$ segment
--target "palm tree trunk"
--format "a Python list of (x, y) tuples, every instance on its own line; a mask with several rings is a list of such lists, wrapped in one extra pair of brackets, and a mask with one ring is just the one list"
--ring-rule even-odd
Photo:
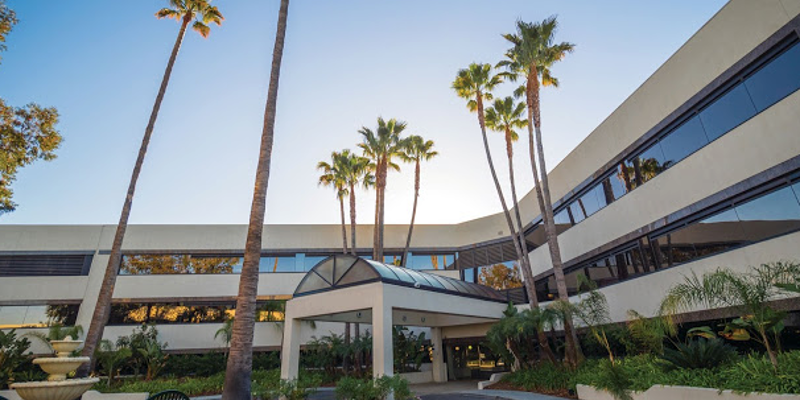
[[(540, 116), (539, 85), (536, 67), (532, 66), (528, 79), (527, 90), (529, 143), (530, 155), (537, 197), (542, 213), (546, 236), (553, 266), (555, 280), (560, 300), (569, 302), (569, 298), (565, 280), (557, 234), (555, 227), (552, 205), (551, 201), (540, 126), (541, 120)], [(574, 367), (583, 359), (576, 332), (574, 328), (571, 315), (566, 313), (564, 321), (566, 344), (566, 357), (569, 363)], [(538, 172), (534, 153), (538, 154), (539, 168), (541, 172), (541, 182)], [(535, 133), (536, 152), (534, 152), (534, 139), (532, 129)]]
[(351, 341), (351, 337), (350, 333), (351, 329), (349, 322), (346, 322), (345, 325), (344, 340), (344, 344), (346, 348), (345, 354), (343, 358), (343, 373), (347, 376), (349, 373), (349, 369), (350, 353), (349, 353)]
[(409, 226), (409, 230), (405, 247), (402, 258), (402, 266), (406, 268), (408, 255), (414, 224), (418, 201), (420, 185), (420, 160), (416, 160), (415, 167), (415, 187), (411, 221)]
[(373, 254), (372, 256), (373, 260), (378, 261), (379, 233), (379, 225), (380, 203), (380, 180), (379, 167), (376, 163), (375, 186), (376, 194), (375, 217), (374, 225), (373, 230)]
[(350, 184), (350, 217), (351, 239), (351, 249), (352, 255), (357, 256), (356, 247), (356, 198), (354, 185)]
[(226, 400), (251, 400), (252, 351), (261, 250), (264, 218), (266, 209), (266, 200), (274, 135), (275, 116), (281, 64), (286, 32), (289, 0), (281, 0), (267, 99), (265, 108), (264, 121), (249, 224), (243, 265), (240, 280), (236, 308), (237, 314), (234, 320), (231, 343), (222, 398)]
[(381, 170), (381, 177), (380, 204), (379, 222), (378, 241), (378, 262), (384, 262), (384, 228), (385, 206), (385, 193), (387, 182), (388, 165), (386, 160), (384, 160)]
[(344, 201), (343, 197), (339, 197), (341, 220), (342, 237), (343, 243), (343, 254), (347, 254), (348, 252), (347, 240), (346, 227), (346, 223), (344, 207)]
[(165, 95), (174, 65), (188, 25), (191, 19), (188, 13), (183, 19), (182, 24), (175, 42), (147, 125), (133, 171), (113, 242), (102, 285), (93, 314), (90, 326), (85, 339), (82, 355), (91, 359), (89, 363), (84, 364), (76, 371), (79, 377), (87, 376), (94, 368), (96, 361), (94, 357), (94, 352), (103, 335), (104, 328), (109, 318), (112, 298), (116, 280), (122, 258), (121, 249), (129, 218), (136, 186), (139, 176), (162, 101)]

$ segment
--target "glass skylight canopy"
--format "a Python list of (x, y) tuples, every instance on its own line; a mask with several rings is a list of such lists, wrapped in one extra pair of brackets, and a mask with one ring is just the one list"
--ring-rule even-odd
[(379, 282), (462, 296), (477, 298), (494, 301), (506, 302), (506, 298), (496, 291), (488, 287), (451, 278), (407, 269), (373, 261), (350, 255), (337, 255), (326, 258), (313, 267), (302, 280), (294, 292), (294, 296), (301, 296), (353, 286), (375, 282)]

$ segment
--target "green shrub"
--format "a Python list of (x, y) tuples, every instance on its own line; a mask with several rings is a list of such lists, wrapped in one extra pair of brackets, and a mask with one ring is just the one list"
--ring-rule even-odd
[(665, 348), (661, 357), (668, 369), (706, 369), (715, 368), (727, 363), (737, 356), (736, 350), (731, 346), (716, 338), (710, 339), (699, 338), (685, 343), (675, 343), (676, 349)]
[(12, 329), (8, 332), (0, 331), (0, 389), (4, 389), (10, 384), (19, 378), (20, 369), (26, 364), (30, 363), (29, 357), (25, 353), (29, 351), (30, 343), (25, 337), (17, 338), (16, 331)]
[(385, 376), (376, 379), (362, 379), (351, 377), (345, 377), (339, 380), (335, 390), (336, 398), (340, 400), (385, 400), (389, 393), (393, 392), (395, 400), (406, 400), (411, 399), (413, 395), (410, 390), (407, 381), (398, 376), (389, 377)]
[(281, 379), (275, 386), (265, 390), (254, 390), (253, 395), (264, 400), (270, 399), (302, 400), (307, 398), (315, 392), (322, 382), (321, 376), (317, 375), (307, 375), (295, 380), (285, 380)]
[[(105, 393), (140, 392), (156, 393), (164, 390), (175, 389), (192, 396), (220, 394), (224, 384), (225, 372), (224, 370), (208, 377), (172, 378), (161, 378), (148, 381), (135, 379), (126, 380), (117, 385), (109, 387), (102, 383), (96, 384), (92, 389)], [(254, 392), (264, 393), (277, 387), (279, 380), (279, 370), (254, 370), (252, 374), (252, 388)]]

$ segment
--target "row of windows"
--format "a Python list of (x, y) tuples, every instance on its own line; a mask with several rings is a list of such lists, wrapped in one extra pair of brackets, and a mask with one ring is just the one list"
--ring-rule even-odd
[(666, 128), (656, 141), (607, 172), (603, 179), (589, 188), (578, 198), (560, 207), (554, 218), (559, 233), (580, 222), (656, 176), (685, 158), (800, 88), (800, 44), (791, 44), (754, 71), (745, 71), (729, 85), (723, 88), (683, 116), (678, 123)]
[[(230, 274), (241, 273), (243, 257), (180, 254), (174, 255), (152, 255), (134, 254), (123, 256), (120, 273), (126, 275), (185, 274)], [(261, 256), (259, 268), (260, 273), (301, 272), (306, 272), (328, 256), (299, 253), (292, 256)], [(456, 257), (455, 253), (447, 254), (410, 254), (407, 267), (416, 270), (426, 270), (451, 269), (455, 267)], [(385, 263), (400, 264), (401, 255), (385, 255)], [(362, 255), (363, 258), (372, 259), (367, 255)]]
[[(108, 325), (122, 325), (151, 323), (160, 324), (222, 323), (234, 317), (235, 313), (235, 302), (220, 302), (212, 303), (205, 302), (201, 303), (112, 303)], [(258, 301), (257, 306), (256, 322), (278, 322), (284, 320), (285, 300), (272, 300), (268, 301)]]
[[(661, 269), (670, 267), (791, 232), (800, 230), (800, 183), (786, 181), (778, 187), (750, 198), (720, 204), (713, 209), (685, 222), (675, 224), (624, 245), (622, 249), (589, 261), (567, 271), (565, 278), (570, 296), (579, 292), (577, 276), (582, 273), (602, 287)], [(536, 282), (537, 295), (540, 301), (545, 301), (558, 297), (553, 275)]]
[(36, 328), (47, 327), (57, 324), (64, 326), (71, 326), (75, 324), (79, 308), (78, 304), (54, 304), (52, 305), (38, 305), (0, 306), (0, 329), (31, 328)]

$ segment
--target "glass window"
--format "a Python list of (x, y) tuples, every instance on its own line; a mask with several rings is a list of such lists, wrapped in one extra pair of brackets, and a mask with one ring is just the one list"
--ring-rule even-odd
[(721, 136), (751, 117), (755, 115), (756, 111), (744, 85), (739, 84), (721, 97), (716, 100), (700, 113), (700, 118), (710, 142)]
[(736, 206), (736, 211), (747, 239), (751, 241), (758, 241), (778, 235), (800, 229), (800, 206), (791, 188), (787, 187)]
[(706, 145), (708, 141), (699, 119), (696, 115), (663, 138), (660, 142), (666, 160), (664, 166), (665, 168), (673, 165), (695, 151)]
[(606, 205), (605, 197), (602, 184), (597, 184), (575, 202), (581, 206), (582, 211), (584, 211), (586, 217), (591, 216)]
[(576, 200), (570, 203), (569, 208), (569, 214), (571, 215), (573, 223), (576, 224), (580, 222), (586, 218), (585, 212), (580, 202)]
[(604, 180), (604, 185), (610, 186), (610, 194), (614, 196), (612, 197), (606, 194), (607, 199), (606, 203), (609, 204), (614, 200), (619, 199), (627, 193), (632, 190), (633, 186), (632, 183), (635, 179), (633, 169), (631, 169), (624, 163), (620, 163), (614, 170), (611, 175)]
[(554, 221), (556, 226), (557, 234), (561, 233), (568, 229), (572, 224), (568, 212), (568, 208), (564, 208), (564, 209), (554, 215)]
[(535, 246), (532, 249), (529, 245), (529, 248), (531, 251), (535, 248), (543, 245), (547, 243), (547, 240), (543, 225), (544, 224), (538, 223), (531, 232), (526, 235), (527, 241)]
[(619, 280), (616, 262), (616, 260), (612, 257), (601, 259), (589, 264), (585, 270), (586, 276), (600, 286), (604, 286), (615, 283)]
[(535, 286), (538, 300), (541, 302), (551, 301), (558, 297), (557, 290), (555, 283), (555, 279), (552, 275), (547, 278), (542, 279), (536, 282)]
[(48, 327), (57, 324), (64, 326), (73, 326), (76, 321), (79, 308), (78, 304), (57, 304), (55, 305), (22, 305), (0, 306), (0, 329)]
[(767, 108), (784, 97), (800, 88), (800, 45), (796, 44), (768, 64), (763, 67), (744, 82), (756, 108), (760, 112)]
[(693, 240), (695, 239), (690, 228), (684, 226), (658, 238), (657, 241), (657, 249), (660, 253), (660, 258), (664, 268), (669, 266), (690, 261), (696, 257)]
[(739, 246), (746, 240), (741, 229), (741, 225), (735, 211), (731, 208), (692, 224), (687, 229), (691, 232), (698, 257), (706, 256), (731, 249)]
[(303, 268), (305, 272), (310, 271), (313, 267), (326, 258), (327, 258), (327, 256), (305, 255), (303, 262)]
[(259, 271), (261, 273), (293, 272), (302, 272), (297, 270), (297, 266), (294, 257), (274, 257), (270, 256), (266, 257), (262, 256), (260, 260)]
[(665, 158), (659, 142), (645, 150), (633, 160), (632, 164), (637, 184), (643, 184), (661, 173), (664, 170)]
[(417, 254), (415, 253), (410, 256), (406, 267), (415, 270), (433, 270), (450, 269), (455, 267), (455, 254)]

